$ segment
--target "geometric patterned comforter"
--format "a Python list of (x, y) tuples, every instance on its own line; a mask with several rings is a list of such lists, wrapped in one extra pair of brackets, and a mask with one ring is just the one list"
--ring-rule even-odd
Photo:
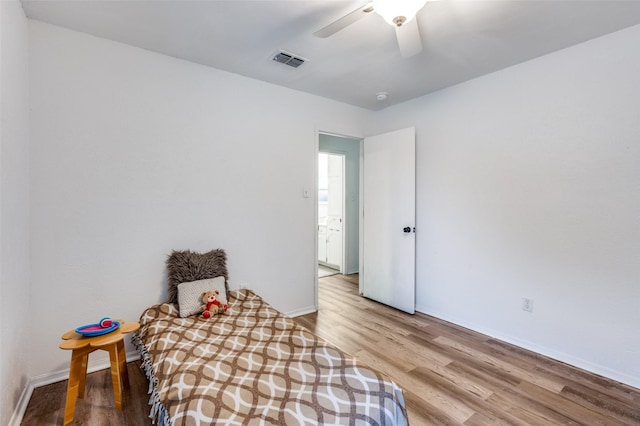
[(408, 425), (408, 420), (401, 390), (393, 382), (377, 371), (361, 366), (352, 358), (271, 307), (252, 291), (245, 289), (229, 293), (229, 315), (217, 315), (207, 320), (197, 316), (180, 318), (174, 304), (160, 304), (147, 309), (140, 318), (141, 328), (133, 339), (141, 352), (144, 368), (150, 383), (151, 417), (160, 424), (169, 425), (390, 425)]

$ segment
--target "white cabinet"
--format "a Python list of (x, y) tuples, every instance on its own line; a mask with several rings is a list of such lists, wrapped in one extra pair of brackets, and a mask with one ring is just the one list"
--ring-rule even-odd
[(318, 260), (326, 263), (327, 259), (327, 225), (318, 225)]
[(327, 233), (327, 256), (326, 263), (335, 266), (339, 269), (341, 269), (343, 244), (342, 237), (342, 219), (339, 217), (334, 217), (330, 216), (328, 220)]
[(342, 220), (340, 217), (330, 216), (326, 225), (322, 224), (318, 225), (318, 258), (319, 262), (336, 269), (341, 270), (343, 254), (343, 241)]

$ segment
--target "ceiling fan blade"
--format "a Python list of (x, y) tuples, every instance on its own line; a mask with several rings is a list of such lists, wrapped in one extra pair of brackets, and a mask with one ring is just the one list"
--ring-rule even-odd
[(353, 11), (339, 19), (319, 30), (313, 33), (313, 35), (322, 38), (326, 38), (332, 35), (350, 25), (354, 23), (373, 11), (372, 3), (368, 3)]
[(400, 27), (396, 27), (396, 35), (402, 58), (408, 58), (414, 56), (422, 51), (422, 45), (420, 33), (417, 21), (417, 19), (414, 19)]

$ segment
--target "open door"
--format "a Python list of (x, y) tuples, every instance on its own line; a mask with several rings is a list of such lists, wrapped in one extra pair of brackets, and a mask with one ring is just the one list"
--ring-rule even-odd
[(364, 296), (409, 313), (415, 313), (415, 128), (412, 127), (380, 135), (365, 138), (363, 144), (363, 182), (362, 186), (363, 214), (363, 231), (361, 287)]

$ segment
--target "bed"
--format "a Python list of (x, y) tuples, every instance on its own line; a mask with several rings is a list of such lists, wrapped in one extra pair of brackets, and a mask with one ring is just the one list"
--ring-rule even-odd
[[(252, 290), (228, 291), (225, 251), (218, 249), (207, 253), (173, 252), (167, 261), (169, 276), (169, 301), (146, 308), (140, 318), (140, 328), (132, 339), (141, 355), (143, 369), (149, 381), (151, 419), (161, 425), (206, 425), (213, 424), (236, 425), (409, 425), (401, 389), (386, 376), (363, 365), (334, 346), (315, 335), (272, 307)], [(228, 305), (228, 309), (207, 319), (199, 315), (202, 289), (215, 291), (222, 306)]]

